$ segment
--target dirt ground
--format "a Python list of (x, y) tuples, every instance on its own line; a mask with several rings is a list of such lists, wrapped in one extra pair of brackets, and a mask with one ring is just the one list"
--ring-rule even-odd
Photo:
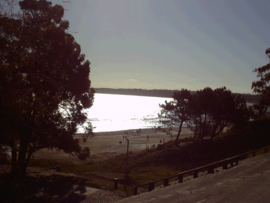
[[(141, 133), (140, 133), (135, 136), (136, 130), (121, 131), (107, 132), (103, 132), (95, 133), (95, 136), (91, 138), (88, 138), (86, 142), (83, 142), (82, 135), (75, 135), (75, 138), (78, 138), (82, 147), (89, 147), (91, 152), (90, 159), (95, 160), (103, 159), (120, 154), (126, 153), (127, 149), (127, 138), (129, 141), (129, 151), (134, 151), (132, 152), (143, 150), (154, 145), (156, 146), (157, 144), (170, 141), (175, 139), (179, 128), (175, 128), (171, 130), (169, 135), (167, 134), (165, 129), (156, 131), (152, 129), (141, 129)], [(62, 151), (51, 150), (47, 149), (42, 149), (34, 154), (34, 158), (45, 158), (63, 160), (67, 160), (71, 161), (76, 162), (78, 161), (77, 157), (67, 154)], [(187, 128), (182, 128), (180, 138), (190, 137), (194, 133)]]

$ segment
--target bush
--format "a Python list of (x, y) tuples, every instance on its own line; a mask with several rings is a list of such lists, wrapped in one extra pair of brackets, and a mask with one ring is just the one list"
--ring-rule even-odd
[(86, 147), (82, 150), (81, 151), (77, 156), (80, 160), (86, 160), (90, 155), (90, 151), (89, 147)]

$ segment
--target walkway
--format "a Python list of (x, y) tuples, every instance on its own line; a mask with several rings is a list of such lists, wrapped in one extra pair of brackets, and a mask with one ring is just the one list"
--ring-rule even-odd
[(183, 183), (179, 183), (163, 188), (155, 189), (154, 191), (143, 193), (139, 195), (129, 197), (119, 202), (122, 203), (175, 203), (203, 203), (201, 202), (210, 203), (232, 203), (230, 202), (239, 203), (263, 203), (270, 202), (270, 153), (266, 153), (240, 162), (239, 165), (224, 171), (213, 174), (209, 174)]

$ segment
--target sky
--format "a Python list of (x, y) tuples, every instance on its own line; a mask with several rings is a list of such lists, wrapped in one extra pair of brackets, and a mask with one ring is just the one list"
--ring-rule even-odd
[(269, 36), (270, 30), (270, 2), (266, 0), (191, 0), (78, 0), (70, 0), (70, 4), (54, 0), (64, 6), (66, 10), (64, 18), (70, 22), (69, 31), (81, 46), (82, 52), (91, 63), (91, 70), (90, 77), (92, 87), (97, 88), (103, 87), (110, 88), (164, 89), (179, 90), (183, 88), (190, 90), (198, 90), (207, 87), (216, 88), (225, 86), (233, 92), (244, 93), (252, 93), (251, 84), (257, 79), (253, 69), (266, 65), (269, 61), (265, 54), (265, 50), (270, 46), (270, 40)]

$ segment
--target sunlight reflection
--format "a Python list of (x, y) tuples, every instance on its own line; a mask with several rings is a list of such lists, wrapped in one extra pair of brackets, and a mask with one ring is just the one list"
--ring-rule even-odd
[(94, 104), (91, 109), (87, 111), (89, 119), (94, 127), (94, 132), (111, 131), (132, 129), (145, 128), (150, 128), (154, 126), (160, 125), (159, 123), (158, 114), (160, 110), (159, 105), (160, 104), (165, 102), (165, 100), (171, 100), (171, 98), (152, 97), (140, 96), (117, 95), (109, 94), (100, 94), (96, 93), (95, 96), (95, 100)]

